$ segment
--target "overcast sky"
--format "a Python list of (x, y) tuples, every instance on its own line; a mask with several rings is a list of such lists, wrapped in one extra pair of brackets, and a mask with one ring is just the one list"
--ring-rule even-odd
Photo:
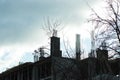
[(63, 34), (71, 41), (71, 45), (75, 46), (74, 45), (74, 42), (70, 40), (74, 40), (75, 36), (76, 33), (80, 33), (83, 39), (84, 45), (82, 45), (83, 48), (87, 48), (88, 51), (90, 48), (91, 47), (87, 47), (90, 43), (89, 37), (90, 37), (88, 32), (85, 31), (87, 28), (89, 31), (90, 27), (90, 26), (86, 24), (88, 18), (90, 14), (90, 9), (87, 4), (88, 2), (90, 6), (93, 7), (98, 4), (100, 0), (0, 0), (0, 71), (4, 71), (7, 68), (9, 68), (18, 64), (19, 61), (24, 61), (22, 62), (28, 61), (32, 61), (32, 52), (39, 47), (45, 45), (49, 42), (47, 36), (45, 36), (45, 32), (41, 29), (42, 24), (43, 24), (45, 16), (46, 17), (48, 17), (52, 19), (58, 18), (61, 19), (62, 23), (65, 27), (59, 34), (65, 33)]

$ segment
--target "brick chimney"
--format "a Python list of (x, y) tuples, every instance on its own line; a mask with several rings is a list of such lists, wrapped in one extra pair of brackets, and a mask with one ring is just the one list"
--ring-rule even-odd
[(60, 38), (53, 36), (51, 38), (51, 44), (50, 49), (51, 57), (54, 57), (52, 56), (57, 57), (62, 57), (62, 54), (60, 48)]
[(104, 50), (103, 48), (103, 50), (98, 48), (96, 52), (97, 54), (97, 59), (102, 60), (108, 60), (108, 50)]

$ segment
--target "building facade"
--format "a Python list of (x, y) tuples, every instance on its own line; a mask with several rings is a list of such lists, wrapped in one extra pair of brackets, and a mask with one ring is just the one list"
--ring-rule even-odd
[(6, 71), (1, 73), (0, 76), (0, 80), (119, 80), (120, 68), (120, 59), (110, 60), (108, 60), (108, 51), (106, 50), (99, 49), (96, 51), (97, 55), (97, 58), (93, 57), (91, 57), (84, 59), (80, 60), (76, 59), (66, 58), (62, 57), (62, 53), (60, 49), (60, 39), (57, 37), (53, 37), (55, 36), (51, 37), (51, 54), (50, 56), (45, 58), (46, 57), (39, 57), (39, 60), (35, 62), (28, 62), (17, 66), (7, 70)]

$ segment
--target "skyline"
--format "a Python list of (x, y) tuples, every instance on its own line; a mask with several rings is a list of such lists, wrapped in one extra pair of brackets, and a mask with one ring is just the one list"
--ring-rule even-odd
[[(44, 21), (43, 22), (44, 17), (48, 17), (48, 16), (52, 19), (59, 18), (61, 19), (63, 23), (61, 24), (65, 25), (65, 27), (63, 31), (58, 33), (60, 37), (62, 37), (62, 33), (64, 33), (66, 37), (70, 40), (74, 38), (75, 39), (75, 34), (77, 33), (81, 34), (82, 40), (83, 43), (82, 48), (86, 48), (89, 44), (90, 45), (90, 39), (89, 32), (88, 32), (85, 30), (90, 28), (88, 24), (86, 21), (90, 14), (90, 9), (87, 4), (86, 2), (87, 2), (93, 7), (98, 4), (100, 0), (85, 0), (87, 1), (79, 0), (70, 0), (72, 1), (66, 0), (49, 0), (51, 1), (43, 0), (45, 1), (39, 0), (10, 0), (12, 1), (6, 0), (1, 0), (0, 3), (0, 27), (0, 72), (6, 69), (7, 68), (17, 65), (19, 61), (27, 61), (27, 56), (28, 57), (32, 56), (33, 51), (41, 46), (47, 45), (45, 44), (49, 42), (49, 40), (46, 34), (41, 28), (42, 25)], [(75, 42), (75, 40), (74, 41), (70, 41), (72, 46), (74, 46)], [(28, 59), (30, 62), (31, 60), (30, 58), (30, 60)], [(90, 46), (89, 48), (90, 51)]]

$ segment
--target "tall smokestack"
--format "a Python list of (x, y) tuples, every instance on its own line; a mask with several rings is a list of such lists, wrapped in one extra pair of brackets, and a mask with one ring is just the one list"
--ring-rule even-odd
[(81, 49), (80, 44), (81, 46), (80, 41), (80, 35), (78, 34), (76, 34), (76, 59), (79, 60), (81, 59), (80, 55), (81, 57)]
[(61, 57), (62, 55), (60, 49), (60, 38), (53, 36), (51, 38), (51, 53), (50, 51), (52, 58), (53, 56), (56, 57)]
[(95, 43), (94, 34), (94, 30), (92, 30), (91, 33), (91, 53), (89, 53), (89, 57), (95, 57), (96, 53), (95, 48)]

